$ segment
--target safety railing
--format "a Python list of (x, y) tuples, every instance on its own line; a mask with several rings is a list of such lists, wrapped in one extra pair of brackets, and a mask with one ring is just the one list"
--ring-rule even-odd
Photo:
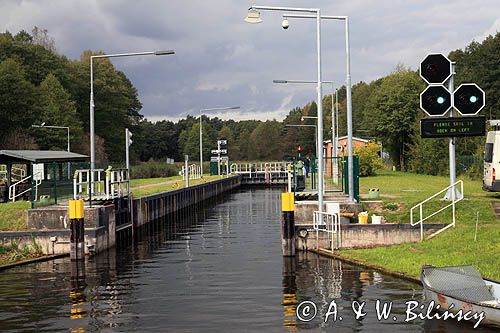
[(314, 211), (313, 216), (313, 230), (316, 231), (316, 247), (318, 250), (319, 236), (319, 232), (325, 232), (331, 234), (331, 251), (333, 252), (334, 249), (339, 249), (342, 247), (341, 240), (341, 231), (339, 215), (338, 213), (332, 213), (326, 212)]
[[(22, 168), (12, 167), (11, 170), (11, 176), (13, 180), (17, 180), (19, 181), (26, 177), (26, 170)], [(0, 165), (0, 179), (6, 179), (7, 177), (7, 166), (5, 165)]]
[[(15, 203), (16, 198), (21, 196), (26, 193), (32, 190), (31, 186), (23, 191), (19, 193), (17, 193), (17, 186), (20, 184), (25, 183), (29, 180), (30, 180), (32, 176), (30, 175), (9, 186), (9, 200), (11, 200)], [(40, 185), (42, 181), (41, 173), (36, 173), (35, 176), (35, 181), (34, 185), (35, 193), (35, 198), (37, 198), (38, 194), (38, 188)]]
[[(201, 166), (196, 164), (193, 164), (188, 166), (188, 171), (189, 179), (198, 179), (202, 178), (201, 170)], [(179, 173), (182, 177), (183, 180), (185, 180), (185, 175), (186, 173), (184, 165)]]
[[(420, 231), (421, 241), (425, 240), (424, 239), (423, 222), (450, 207), (452, 207), (452, 223), (435, 232), (426, 238), (429, 239), (450, 228), (455, 226), (456, 220), (456, 203), (462, 200), (464, 196), (463, 187), (463, 180), (458, 180), (458, 181), (440, 191), (416, 205), (411, 208), (410, 213), (410, 222), (411, 226), (420, 225)], [(425, 217), (423, 211), (423, 205), (448, 190), (450, 190), (451, 194), (451, 202), (438, 210)], [(414, 221), (414, 210), (418, 208), (419, 214), (419, 219), (416, 221)], [(457, 185), (460, 185), (460, 194), (457, 194), (456, 191)]]
[(92, 197), (93, 198), (102, 198), (106, 196), (105, 189), (105, 182), (102, 176), (104, 175), (104, 169), (94, 169), (92, 173), (90, 169), (80, 169), (75, 171), (73, 178), (73, 196), (75, 200), (81, 198), (88, 200)]
[(128, 196), (130, 192), (129, 175), (129, 170), (125, 168), (123, 169), (112, 169), (106, 170), (106, 198), (109, 199), (124, 197)]
[(257, 173), (263, 173), (268, 172), (272, 173), (285, 172), (287, 169), (287, 162), (282, 161), (280, 162), (269, 162), (247, 163), (235, 163), (231, 164), (230, 169), (230, 173), (245, 174), (251, 174), (250, 175)]

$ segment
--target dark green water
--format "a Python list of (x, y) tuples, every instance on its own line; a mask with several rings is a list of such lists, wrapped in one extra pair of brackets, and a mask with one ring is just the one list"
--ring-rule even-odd
[[(280, 238), (280, 191), (268, 189), (240, 190), (229, 195), (216, 205), (208, 205), (174, 221), (158, 222), (148, 230), (144, 230), (140, 240), (135, 246), (127, 245), (88, 259), (84, 265), (77, 266), (66, 258), (15, 268), (0, 273), (0, 330), (8, 332), (125, 332), (234, 332), (331, 331), (341, 332), (362, 331), (369, 332), (406, 331), (451, 332), (472, 330), (472, 326), (451, 321), (423, 320), (404, 322), (405, 302), (409, 300), (422, 300), (421, 288), (417, 285), (368, 270), (312, 254), (301, 254), (291, 260), (281, 257)], [(303, 301), (313, 301), (317, 308), (317, 317), (309, 322), (300, 322), (296, 315), (296, 306)], [(391, 319), (379, 322), (376, 317), (375, 304), (377, 299), (386, 302), (393, 302)], [(352, 301), (365, 302), (366, 316), (356, 320), (351, 307)], [(328, 307), (334, 299), (341, 319), (324, 321)]]

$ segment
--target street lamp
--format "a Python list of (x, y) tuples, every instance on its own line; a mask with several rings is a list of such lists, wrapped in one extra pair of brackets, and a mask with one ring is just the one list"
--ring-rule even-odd
[[(321, 14), (319, 8), (304, 8), (282, 7), (260, 6), (251, 6), (248, 10), (248, 14), (244, 21), (251, 23), (258, 23), (262, 22), (258, 10), (291, 12), (314, 13), (316, 18), (317, 63), (317, 114), (319, 119), (317, 129), (317, 141), (322, 144), (323, 140), (323, 125), (322, 118), (323, 120), (322, 99), (322, 80), (321, 57)], [(317, 147), (319, 183), (318, 192), (318, 210), (322, 213), (324, 209), (323, 204), (323, 184), (324, 176), (323, 172), (324, 168), (323, 163), (322, 145)], [(283, 28), (288, 28), (288, 21), (282, 23)]]
[(240, 109), (240, 107), (238, 106), (234, 106), (232, 107), (221, 107), (213, 108), (201, 109), (200, 112), (199, 136), (200, 146), (200, 172), (202, 176), (203, 174), (203, 157), (202, 130), (202, 113), (204, 112), (208, 112), (226, 110)]
[(40, 125), (31, 125), (32, 128), (47, 128), (62, 129), (66, 129), (67, 131), (67, 151), (70, 152), (70, 131), (69, 133), (70, 128), (66, 126), (55, 126), (45, 125), (45, 122), (44, 122)]
[(351, 77), (350, 68), (350, 54), (349, 31), (349, 20), (348, 16), (320, 16), (319, 11), (316, 15), (310, 15), (284, 14), (283, 18), (288, 20), (288, 18), (305, 18), (316, 19), (317, 22), (322, 19), (331, 20), (343, 20), (345, 23), (345, 46), (346, 68), (346, 79), (347, 119), (348, 153), (348, 178), (349, 198), (350, 202), (354, 200), (353, 193), (354, 193), (353, 188), (354, 184), (353, 177), (353, 162), (352, 119)]
[(158, 56), (167, 55), (173, 55), (175, 50), (166, 50), (164, 51), (138, 52), (134, 53), (110, 54), (98, 55), (94, 55), (90, 56), (90, 144), (91, 166), (91, 171), (92, 175), (95, 168), (95, 132), (94, 109), (94, 102), (93, 79), (93, 59), (102, 58), (127, 57), (133, 56), (152, 55)]

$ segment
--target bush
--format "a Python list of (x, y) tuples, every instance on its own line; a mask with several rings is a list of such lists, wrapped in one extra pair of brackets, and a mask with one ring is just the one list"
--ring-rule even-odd
[(374, 142), (370, 141), (365, 145), (359, 148), (355, 149), (355, 153), (359, 156), (359, 176), (370, 176), (375, 175), (375, 172), (383, 167), (383, 162), (379, 154), (381, 146)]
[(167, 164), (164, 162), (150, 160), (137, 165), (131, 166), (131, 178), (137, 179), (152, 178), (169, 177), (178, 175), (180, 169), (177, 165), (173, 164)]

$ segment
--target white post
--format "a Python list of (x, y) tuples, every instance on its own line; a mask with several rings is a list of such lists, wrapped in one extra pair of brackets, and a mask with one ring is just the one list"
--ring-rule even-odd
[(345, 29), (346, 51), (346, 84), (347, 106), (347, 125), (348, 147), (348, 176), (349, 198), (350, 202), (354, 200), (354, 193), (353, 156), (353, 149), (352, 110), (351, 87), (350, 58), (349, 33), (349, 20), (347, 16), (345, 19)]
[(217, 156), (218, 172), (219, 177), (221, 173), (220, 164), (220, 140), (218, 140), (217, 147), (218, 152)]
[(188, 160), (188, 155), (185, 155), (185, 164), (184, 168), (185, 172), (184, 171), (185, 179), (185, 187), (188, 188), (189, 186), (189, 177)]
[(200, 150), (200, 167), (201, 173), (203, 176), (203, 152), (202, 135), (202, 115), (200, 110), (200, 122), (199, 126), (200, 130), (199, 132)]
[[(449, 155), (450, 177), (450, 187), (444, 196), (443, 200), (447, 201), (454, 200), (454, 198), (461, 198), (462, 195), (455, 185), (456, 179), (456, 168), (455, 159), (456, 161), (455, 152), (455, 138), (451, 137), (453, 138), (449, 138)], [(452, 72), (449, 80), (448, 81), (448, 90), (450, 91), (451, 99), (451, 105), (454, 105), (454, 82), (455, 68), (455, 64), (456, 63), (452, 62)], [(453, 106), (449, 112), (449, 117), (453, 117)]]
[(128, 128), (125, 128), (125, 139), (126, 157), (126, 168), (128, 171), (130, 167), (129, 160), (129, 132)]
[(94, 189), (94, 174), (93, 170), (95, 169), (95, 144), (94, 121), (94, 102), (93, 79), (93, 58), (94, 57), (90, 56), (90, 106), (89, 104), (90, 112), (90, 161), (91, 159), (90, 168), (90, 180), (89, 203), (92, 207), (92, 196)]
[(318, 145), (317, 149), (318, 163), (318, 211), (323, 213), (323, 195), (324, 171), (323, 148), (323, 119), (322, 96), (322, 79), (321, 56), (321, 16), (320, 9), (317, 9), (316, 15), (317, 43), (317, 112), (318, 117), (317, 122), (317, 137)]

